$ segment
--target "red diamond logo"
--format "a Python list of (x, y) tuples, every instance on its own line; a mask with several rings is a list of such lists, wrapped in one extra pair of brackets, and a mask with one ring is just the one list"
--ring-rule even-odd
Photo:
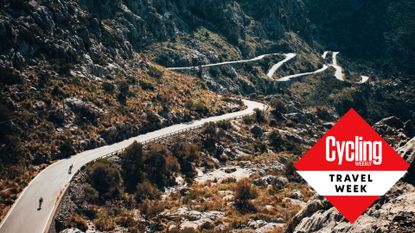
[(384, 195), (406, 172), (409, 166), (389, 144), (354, 110), (350, 109), (300, 160), (294, 165), (298, 172), (318, 194), (324, 196), (341, 213), (352, 223), (371, 205), (380, 196)]

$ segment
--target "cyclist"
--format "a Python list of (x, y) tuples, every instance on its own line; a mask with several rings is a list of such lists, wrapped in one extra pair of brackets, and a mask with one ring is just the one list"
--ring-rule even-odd
[(39, 211), (42, 207), (43, 199), (43, 197), (40, 197), (39, 200), (39, 209), (38, 207)]

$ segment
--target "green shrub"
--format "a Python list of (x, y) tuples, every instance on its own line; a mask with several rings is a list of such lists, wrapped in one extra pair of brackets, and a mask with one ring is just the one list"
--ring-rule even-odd
[(147, 115), (147, 121), (149, 124), (156, 125), (156, 126), (160, 125), (160, 119), (154, 112), (150, 111), (148, 111), (146, 115)]
[(83, 208), (83, 213), (86, 217), (90, 219), (94, 219), (97, 215), (97, 208), (96, 210), (95, 206), (91, 205), (87, 205), (87, 206)]
[(228, 130), (232, 128), (231, 122), (228, 120), (224, 120), (219, 122), (218, 121), (217, 126), (220, 128), (224, 130)]
[[(20, 75), (18, 71), (10, 67), (4, 66), (0, 66), (0, 83), (8, 85), (19, 84), (23, 83), (24, 79), (22, 75)], [(24, 0), (20, 0), (22, 1)]]
[(244, 124), (249, 125), (251, 125), (254, 121), (254, 116), (250, 115), (252, 116), (244, 116), (243, 119)]
[(155, 144), (150, 147), (150, 150), (147, 156), (146, 162), (146, 166), (148, 170), (148, 178), (153, 184), (157, 185), (157, 187), (161, 188), (172, 185), (175, 183), (174, 173), (180, 171), (180, 166), (176, 158), (169, 153), (164, 145), (159, 144)]
[(97, 229), (101, 231), (110, 231), (114, 229), (116, 225), (113, 217), (109, 217), (108, 215), (104, 215), (102, 216), (101, 216), (97, 219), (94, 220), (94, 223)]
[(85, 193), (85, 199), (88, 201), (93, 203), (97, 201), (99, 197), (99, 194), (97, 190), (88, 183), (87, 183), (83, 185), (84, 195)]
[(123, 227), (128, 228), (130, 227), (134, 227), (137, 223), (133, 216), (129, 216), (130, 215), (126, 216), (123, 216), (117, 219), (116, 222), (118, 224)]
[(95, 163), (88, 171), (89, 177), (89, 181), (93, 188), (98, 191), (100, 199), (103, 201), (108, 200), (117, 199), (121, 197), (123, 193), (124, 188), (123, 183), (119, 169), (110, 163), (104, 160)]
[(103, 86), (103, 90), (107, 93), (113, 93), (115, 88), (113, 84), (109, 82), (105, 82), (101, 85)]
[(48, 120), (52, 122), (56, 125), (60, 126), (64, 126), (65, 120), (66, 120), (64, 111), (62, 110), (64, 109), (53, 109), (55, 110), (50, 110), (48, 113)]
[(153, 84), (150, 83), (142, 80), (140, 80), (139, 83), (141, 88), (144, 90), (154, 91), (155, 88), (154, 88)]
[(148, 111), (146, 114), (147, 119), (147, 123), (146, 127), (149, 131), (150, 130), (156, 129), (160, 127), (160, 123), (161, 123), (160, 119), (158, 115), (151, 111)]
[(130, 94), (129, 85), (126, 81), (122, 81), (121, 83), (120, 81), (119, 88), (118, 99), (121, 103), (126, 104), (127, 98)]
[(323, 200), (321, 200), (320, 204), (323, 209), (326, 210), (330, 209), (332, 206), (332, 204), (328, 201), (325, 199)]
[(194, 168), (193, 163), (199, 161), (200, 159), (200, 148), (198, 145), (194, 144), (185, 144), (179, 143), (174, 145), (172, 149), (172, 153), (177, 157), (180, 164), (181, 169), (181, 173), (182, 173), (187, 177), (191, 178), (195, 176), (196, 172)]
[(255, 188), (252, 184), (248, 179), (242, 179), (237, 183), (235, 191), (235, 199), (240, 200), (250, 200), (256, 198), (258, 194)]
[(143, 203), (140, 204), (139, 208), (141, 213), (147, 217), (147, 218), (151, 218), (156, 216), (160, 214), (164, 209), (164, 208), (163, 204), (154, 201), (148, 200), (144, 200)]
[(242, 213), (256, 212), (256, 207), (252, 204), (251, 200), (257, 198), (258, 194), (256, 189), (248, 179), (243, 179), (238, 182), (236, 187), (235, 190), (235, 201), (234, 206)]
[(198, 161), (200, 158), (200, 148), (198, 145), (194, 144), (184, 144), (183, 147), (183, 158), (188, 161), (191, 162)]
[(269, 136), (269, 141), (271, 146), (277, 151), (288, 151), (292, 152), (297, 155), (301, 154), (303, 151), (303, 146), (295, 142), (288, 140), (284, 139), (281, 135), (278, 130), (274, 130)]
[(208, 114), (209, 113), (209, 109), (203, 102), (199, 101), (196, 101), (190, 100), (186, 102), (186, 108), (191, 111), (196, 112), (200, 115), (203, 116)]
[(202, 130), (204, 135), (212, 137), (217, 137), (218, 133), (217, 125), (213, 122), (207, 122), (209, 123), (205, 123)]
[(74, 215), (76, 216), (73, 216), (71, 220), (71, 224), (70, 225), (75, 228), (77, 228), (84, 232), (88, 230), (88, 224), (87, 220), (86, 220), (80, 216), (78, 215)]
[(264, 132), (264, 130), (260, 127), (256, 125), (255, 126), (250, 129), (252, 130), (250, 130), (252, 134), (253, 134), (255, 138), (261, 138), (263, 136)]
[(267, 151), (267, 145), (261, 141), (256, 143), (255, 142), (254, 148), (256, 152), (260, 152), (263, 153)]
[(267, 121), (267, 119), (265, 115), (264, 111), (258, 109), (254, 109), (255, 114), (254, 112), (255, 121), (260, 124), (268, 122)]
[(159, 102), (163, 104), (164, 108), (165, 107), (169, 104), (170, 96), (166, 94), (157, 94), (157, 96), (156, 97)]
[(151, 65), (148, 68), (148, 74), (153, 77), (157, 78), (161, 78), (163, 76), (164, 72), (164, 71), (155, 66)]
[(161, 193), (160, 192), (154, 185), (149, 182), (149, 181), (146, 180), (142, 182), (137, 184), (136, 189), (136, 197), (137, 201), (141, 201), (147, 199), (151, 199), (151, 200), (159, 198)]
[(331, 120), (332, 117), (331, 116), (329, 112), (329, 108), (325, 106), (318, 106), (316, 111), (316, 115), (321, 119), (327, 121)]
[(366, 112), (366, 108), (364, 103), (366, 102), (359, 91), (355, 88), (351, 87), (349, 88), (345, 88), (338, 92), (331, 94), (329, 97), (335, 107), (337, 112), (341, 115), (345, 114), (350, 108), (354, 108), (362, 114), (362, 112), (364, 116)]
[(279, 99), (276, 98), (272, 99), (272, 100), (270, 104), (271, 106), (271, 112), (273, 115), (277, 115), (287, 113), (286, 102), (278, 98)]
[(285, 172), (286, 176), (291, 176), (295, 175), (296, 168), (295, 170), (294, 164), (295, 164), (293, 160), (288, 160), (285, 164), (286, 169)]
[(76, 151), (75, 150), (71, 139), (67, 138), (65, 138), (59, 148), (61, 153), (62, 158), (66, 158), (74, 154), (75, 154)]
[(144, 172), (143, 152), (141, 144), (135, 141), (128, 147), (126, 149), (121, 155), (121, 162), (123, 178), (125, 182), (126, 191), (131, 193), (136, 191), (136, 187), (138, 182), (142, 181), (144, 177), (143, 170)]
[(270, 145), (277, 151), (281, 151), (281, 145), (283, 144), (283, 140), (281, 135), (278, 130), (274, 130), (269, 136)]
[(220, 140), (221, 134), (220, 134), (216, 124), (214, 123), (206, 123), (203, 128), (203, 135), (205, 135), (205, 138), (202, 143), (203, 148), (212, 153), (216, 150), (216, 145)]

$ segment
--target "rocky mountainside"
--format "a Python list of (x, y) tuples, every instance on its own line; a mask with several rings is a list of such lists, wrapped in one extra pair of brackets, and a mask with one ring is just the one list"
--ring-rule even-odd
[[(241, 108), (240, 102), (231, 97), (235, 94), (264, 101), (273, 106), (273, 118), (251, 127), (252, 119), (242, 125), (232, 124), (242, 132), (234, 129), (224, 134), (230, 139), (227, 150), (241, 136), (249, 144), (247, 152), (253, 154), (266, 149), (272, 153), (287, 152), (292, 156), (310, 145), (325, 128), (315, 128), (314, 123), (326, 128), (352, 106), (396, 147), (402, 146), (414, 136), (415, 109), (414, 52), (414, 5), (413, 1), (301, 0), (208, 0), (204, 1), (188, 0), (0, 0), (0, 116), (0, 218), (5, 214), (19, 193), (40, 170), (52, 162), (80, 151), (114, 142), (167, 125), (231, 111)], [(273, 207), (290, 209), (289, 215), (276, 219), (269, 216), (257, 216), (250, 226), (247, 218), (236, 214), (227, 229), (234, 228), (255, 230), (267, 224), (258, 220), (274, 224), (287, 223), (289, 218), (305, 204), (295, 200), (295, 207), (284, 201)], [(323, 72), (293, 81), (277, 82), (278, 77), (316, 70), (334, 61), (321, 56), (325, 50), (340, 50), (339, 63), (345, 69), (346, 82), (334, 78), (335, 71), (332, 66)], [(198, 68), (206, 64), (251, 58), (268, 53), (273, 54), (251, 62), (207, 68)], [(215, 159), (226, 152), (220, 151), (209, 152), (215, 164), (201, 160), (207, 169), (238, 165), (239, 161), (218, 163)], [(289, 52), (295, 52), (297, 56), (285, 64), (271, 78), (266, 73)], [(169, 148), (157, 154), (173, 163), (172, 168), (177, 169), (174, 157)], [(413, 178), (409, 177), (396, 190), (412, 190)], [(195, 70), (173, 72), (165, 67), (197, 66)], [(261, 187), (258, 203), (265, 204), (267, 187)], [(272, 128), (284, 127), (282, 139), (277, 134), (270, 139)], [(261, 138), (278, 143), (278, 149), (260, 143)], [(107, 221), (107, 216), (88, 216), (91, 212), (86, 211), (76, 214)], [(305, 229), (312, 224), (304, 220), (301, 226), (293, 225), (290, 229)], [(253, 132), (257, 138), (254, 143), (242, 135)], [(368, 75), (370, 81), (358, 85), (362, 74)], [(293, 188), (304, 188), (303, 183), (294, 179)], [(236, 192), (237, 187), (225, 185), (226, 191)], [(147, 220), (152, 224), (158, 219), (150, 214)], [(215, 206), (223, 212), (233, 206)], [(183, 167), (189, 168), (189, 161), (179, 161)], [(70, 227), (72, 223), (63, 221), (61, 227)], [(178, 201), (170, 199), (172, 207), (177, 207)], [(333, 216), (333, 209), (331, 213), (319, 212), (326, 217)], [(186, 194), (196, 200), (198, 196), (191, 192)], [(154, 187), (145, 182), (143, 189)], [(255, 202), (252, 194), (246, 201)], [(201, 143), (202, 138), (195, 138), (195, 143)], [(278, 200), (285, 197), (273, 193)], [(311, 130), (312, 138), (303, 129)], [(323, 230), (325, 225), (317, 223)]]
[[(185, 37), (202, 27), (230, 46), (225, 49), (221, 44), (218, 48), (225, 53), (236, 51), (228, 59), (246, 57), (269, 51), (290, 50), (288, 46), (297, 46), (289, 40), (299, 41), (311, 52), (305, 41), (311, 40), (305, 17), (294, 21), (288, 19), (305, 13), (303, 4), (281, 1), (272, 4), (272, 8), (279, 11), (267, 11), (267, 18), (262, 17), (260, 11), (247, 2), (223, 1), (132, 1), (94, 1), (2, 0), (0, 11), (0, 43), (1, 123), (1, 165), (11, 168), (15, 164), (42, 164), (51, 160), (64, 157), (77, 151), (115, 141), (150, 129), (147, 117), (155, 121), (155, 127), (222, 111), (219, 102), (205, 87), (213, 87), (203, 80), (191, 78), (166, 71), (161, 67), (149, 63), (153, 55), (145, 50), (155, 44), (175, 38), (179, 35)], [(268, 87), (267, 82), (260, 81), (255, 76), (239, 78), (234, 82), (234, 93), (254, 93), (256, 86)], [(17, 172), (2, 172), (2, 177), (17, 178), (23, 172), (17, 168)], [(233, 82), (222, 82), (223, 91)], [(227, 71), (231, 80), (233, 67), (229, 67)], [(30, 174), (19, 178), (26, 183)], [(279, 22), (278, 27), (273, 27), (270, 20)], [(278, 39), (282, 39), (287, 43), (280, 45)], [(296, 31), (300, 35), (286, 33)], [(315, 60), (310, 66), (317, 66)], [(194, 99), (187, 104), (189, 97)], [(207, 103), (208, 98), (214, 102)], [(221, 83), (220, 79), (213, 84)]]
[(139, 53), (123, 35), (77, 1), (2, 1), (0, 19), (0, 37), (3, 42), (0, 46), (0, 86), (1, 90), (0, 113), (1, 144), (0, 151), (0, 216), (4, 215), (19, 193), (39, 170), (52, 161), (66, 157), (83, 150), (116, 142), (129, 137), (165, 126), (202, 117), (236, 110), (242, 107), (239, 102), (217, 95), (209, 90), (202, 81), (190, 76), (173, 73), (151, 62), (144, 56)]
[(245, 57), (254, 55), (270, 48), (277, 40), (282, 38), (285, 32), (294, 31), (307, 41), (311, 41), (311, 36), (303, 3), (284, 0), (270, 2), (264, 1), (254, 5), (249, 1), (237, 1), (227, 0), (223, 1), (211, 0), (202, 2), (191, 0), (169, 1), (164, 0), (150, 1), (141, 0), (137, 1), (125, 0), (96, 2), (91, 0), (81, 0), (80, 4), (90, 12), (94, 13), (102, 20), (106, 21), (129, 41), (135, 49), (140, 49), (153, 42), (166, 41), (181, 33), (189, 34), (201, 26), (225, 37), (227, 41), (239, 48)]
[[(313, 112), (303, 109), (299, 103), (291, 102), (282, 105), (277, 99), (273, 99), (270, 114), (257, 113), (253, 116), (238, 120), (207, 125), (198, 132), (181, 135), (163, 142), (143, 146), (133, 145), (127, 152), (89, 166), (82, 170), (71, 183), (62, 205), (54, 221), (54, 231), (72, 232), (78, 229), (93, 231), (202, 232), (366, 232), (414, 232), (414, 180), (413, 171), (415, 163), (415, 131), (410, 122), (402, 122), (398, 117), (388, 117), (372, 125), (411, 165), (409, 173), (384, 196), (375, 202), (355, 224), (351, 224), (328, 202), (313, 191), (294, 170), (293, 163), (333, 124), (334, 116), (330, 113)], [(118, 175), (123, 182), (104, 181), (104, 185), (96, 182), (99, 171)], [(129, 175), (132, 170), (130, 164), (142, 167), (133, 180)], [(166, 162), (154, 164), (154, 156), (165, 155)], [(158, 176), (149, 171), (153, 166), (157, 166)], [(103, 187), (118, 187), (114, 189), (107, 189)]]
[[(202, 129), (163, 141), (144, 145), (133, 144), (126, 152), (88, 166), (77, 174), (63, 199), (63, 203), (55, 219), (51, 232), (70, 232), (79, 229), (84, 231), (155, 232), (281, 232), (290, 220), (306, 203), (315, 194), (294, 171), (293, 163), (314, 141), (313, 135), (320, 135), (327, 126), (324, 120), (309, 112), (305, 112), (291, 102), (283, 112), (275, 109), (269, 115), (257, 110), (255, 115), (245, 117), (241, 120), (234, 120), (205, 125)], [(121, 180), (109, 179), (97, 182), (102, 178), (96, 174), (111, 174)], [(141, 168), (134, 171), (134, 167)]]

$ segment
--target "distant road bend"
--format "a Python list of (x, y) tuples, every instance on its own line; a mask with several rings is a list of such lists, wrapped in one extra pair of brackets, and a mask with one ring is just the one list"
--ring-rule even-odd
[(272, 66), (270, 70), (268, 71), (267, 75), (269, 78), (273, 78), (272, 77), (277, 70), (284, 64), (294, 58), (297, 55), (294, 53), (286, 53), (288, 54), (283, 54), (285, 55), (285, 59), (284, 59)]
[[(333, 67), (335, 70), (335, 77), (339, 80), (345, 82), (343, 68), (338, 64), (337, 59), (337, 55), (340, 53), (338, 52), (324, 51), (323, 55), (322, 53), (322, 59), (326, 59), (328, 54), (331, 52), (332, 54), (332, 63), (330, 64), (325, 64), (320, 68), (314, 71), (307, 72), (290, 75), (282, 77), (274, 81), (281, 82), (286, 82), (296, 78), (311, 75), (320, 73), (326, 70), (330, 67)], [(295, 57), (295, 54), (285, 54), (287, 58), (274, 65), (268, 73), (268, 77), (272, 77), (273, 73), (275, 73), (278, 68), (283, 64), (294, 57)], [(361, 81), (357, 82), (357, 84), (362, 84), (368, 81), (370, 77), (362, 75), (361, 76)]]
[[(289, 61), (296, 57), (297, 53), (287, 53), (283, 54), (279, 53), (270, 53), (266, 54), (260, 55), (251, 59), (247, 59), (228, 61), (216, 63), (206, 64), (198, 66), (173, 67), (166, 68), (173, 71), (180, 70), (194, 70), (199, 68), (199, 67), (203, 68), (234, 64), (245, 63), (257, 61), (264, 59), (265, 57), (279, 55), (284, 55), (285, 58), (272, 66), (267, 73), (267, 78), (272, 78), (277, 70), (283, 65)], [(332, 55), (332, 64), (325, 64), (320, 68), (314, 71), (307, 72), (290, 75), (275, 79), (276, 82), (286, 82), (296, 78), (320, 73), (326, 70), (330, 67), (335, 68), (335, 76), (337, 80), (344, 81), (344, 72), (342, 67), (338, 64), (337, 60), (337, 56), (340, 52), (324, 51), (321, 57), (325, 60), (330, 52)], [(361, 75), (361, 81), (357, 82), (357, 84), (362, 84), (368, 81), (370, 77)]]
[[(43, 233), (48, 229), (61, 196), (76, 172), (84, 165), (105, 155), (116, 152), (127, 147), (135, 141), (142, 142), (160, 137), (169, 135), (175, 132), (201, 126), (205, 123), (231, 119), (252, 114), (255, 109), (265, 110), (266, 105), (261, 103), (247, 100), (243, 101), (247, 108), (240, 111), (198, 120), (188, 123), (177, 124), (131, 138), (117, 143), (86, 151), (79, 153), (67, 159), (60, 160), (52, 164), (40, 172), (29, 184), (22, 192), (0, 225), (0, 233)], [(39, 204), (38, 199), (43, 196), (43, 202), (41, 210), (37, 210)], [(68, 175), (68, 169), (73, 164), (72, 173)]]
[[(215, 63), (200, 65), (201, 68), (218, 66), (225, 65), (234, 64), (251, 62), (258, 61), (263, 59), (266, 57), (270, 56), (281, 55), (280, 53), (268, 53), (270, 54), (266, 54), (260, 55), (251, 59), (247, 59), (230, 61)], [(199, 66), (189, 66), (185, 67), (170, 67), (166, 69), (173, 70), (190, 70), (197, 69)]]

